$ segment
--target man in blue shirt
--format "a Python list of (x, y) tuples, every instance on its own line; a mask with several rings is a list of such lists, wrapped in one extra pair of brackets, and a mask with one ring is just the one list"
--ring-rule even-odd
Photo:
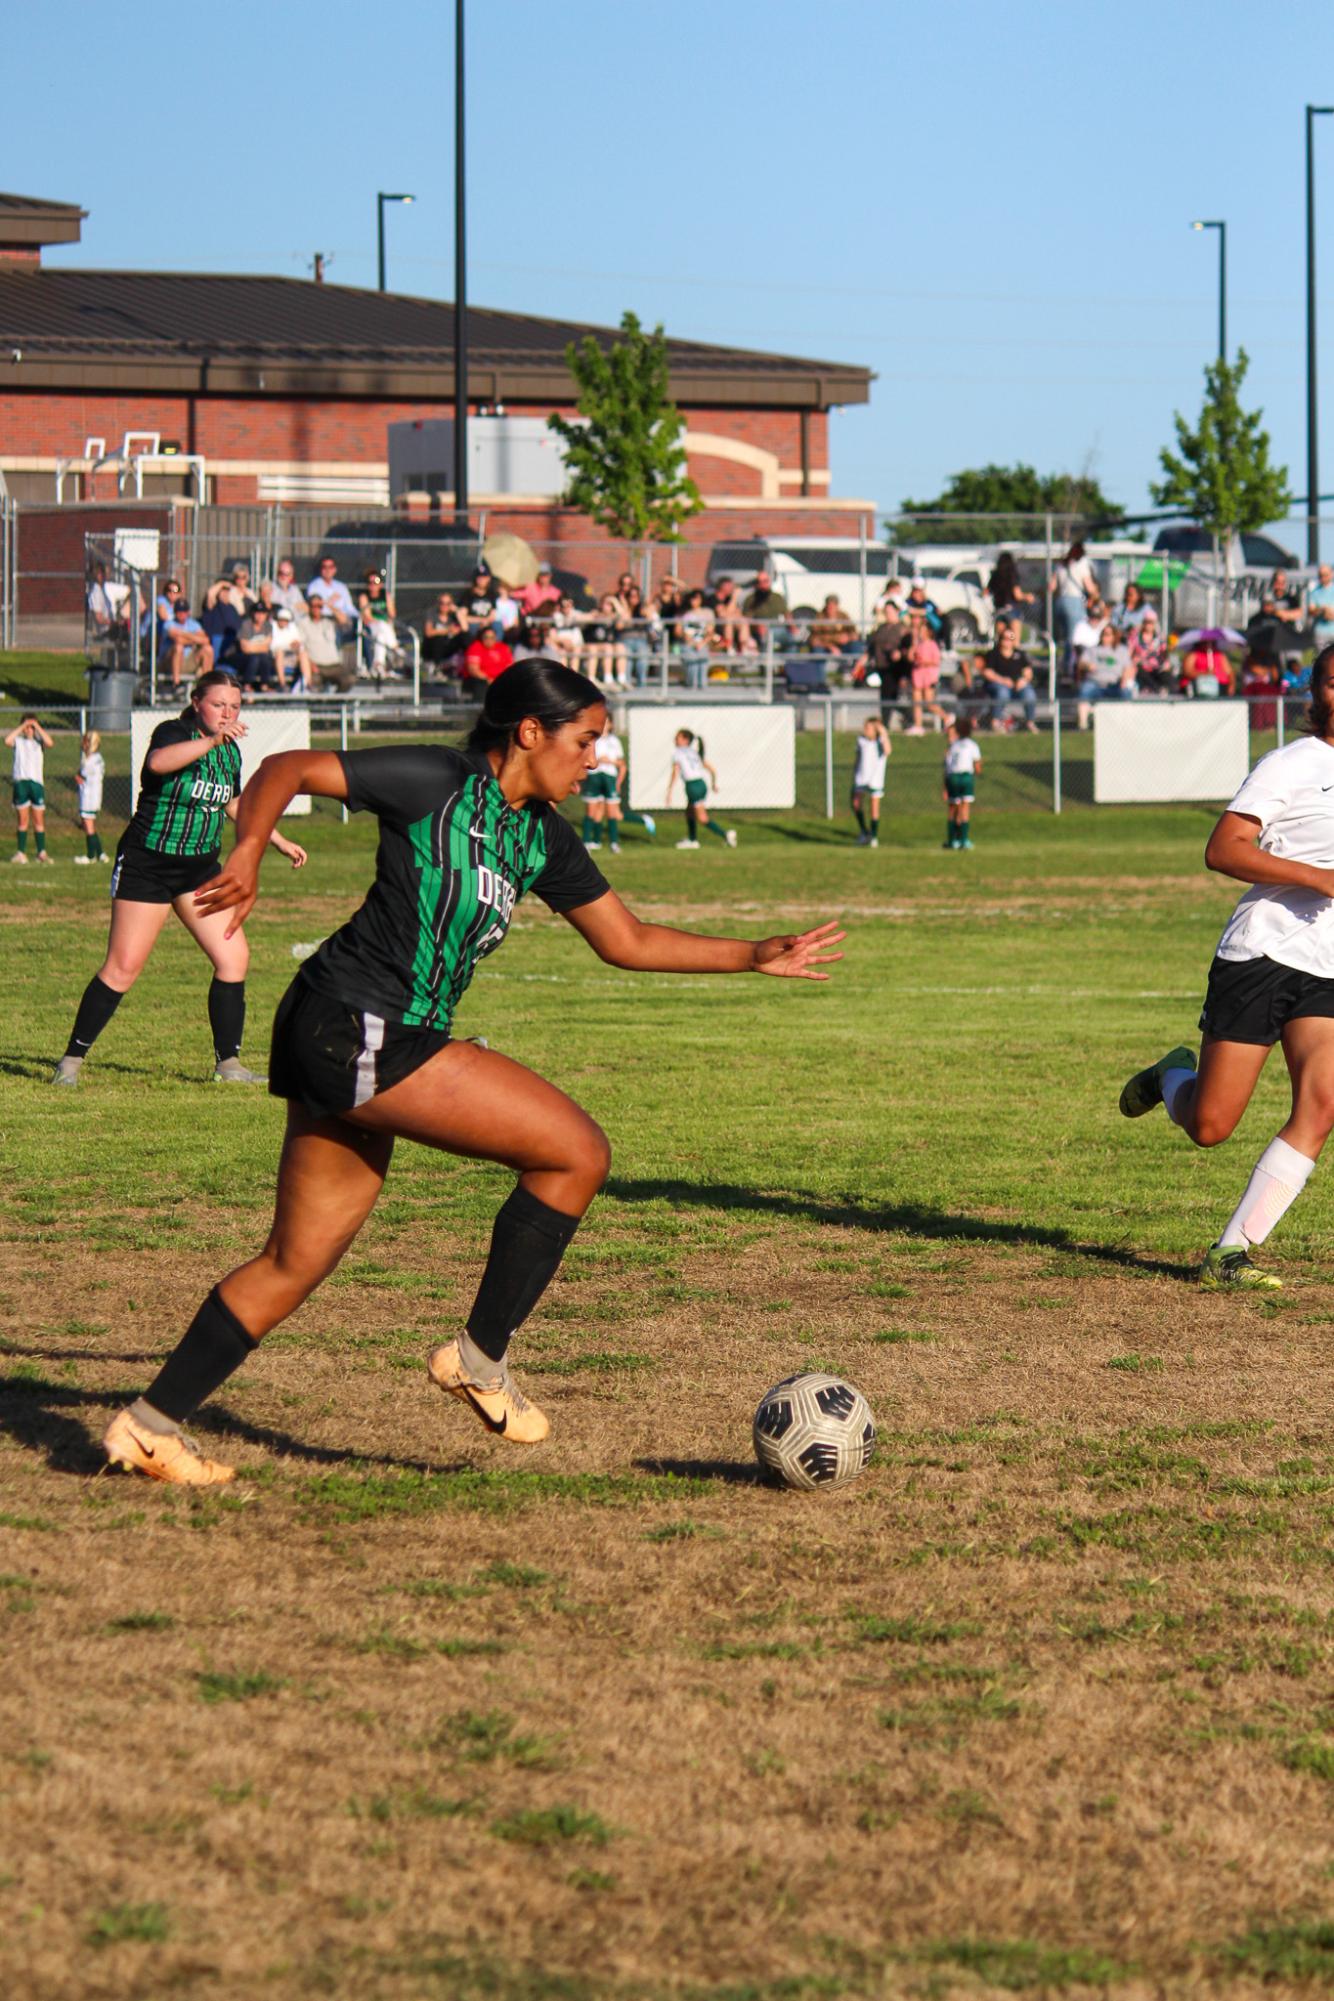
[(174, 599), (174, 617), (162, 634), (162, 653), (169, 670), (173, 689), (178, 688), (185, 674), (188, 659), (190, 677), (209, 671), (214, 663), (213, 647), (199, 622), (192, 616), (186, 597), (182, 593)]

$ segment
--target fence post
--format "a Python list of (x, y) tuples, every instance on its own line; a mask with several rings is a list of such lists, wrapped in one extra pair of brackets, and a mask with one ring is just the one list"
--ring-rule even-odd
[(764, 657), (765, 679), (765, 702), (771, 705), (774, 698), (773, 682), (774, 678), (774, 648), (772, 623), (765, 623), (765, 646)]
[(158, 633), (157, 607), (158, 597), (158, 576), (155, 570), (151, 580), (149, 642), (150, 705), (156, 706), (157, 637)]
[[(340, 748), (345, 754), (348, 749), (347, 711), (348, 705), (344, 699), (340, 704)], [(344, 824), (349, 820), (349, 810), (345, 799), (341, 806), (341, 819)]]
[(824, 697), (825, 705), (825, 807), (827, 820), (833, 821), (834, 815), (833, 696)]
[(1285, 741), (1285, 722), (1286, 698), (1280, 682), (1278, 698), (1276, 705), (1276, 748), (1283, 748)]
[(1053, 811), (1056, 816), (1061, 814), (1063, 805), (1062, 792), (1062, 757), (1061, 716), (1058, 694), (1052, 703), (1053, 741)]
[(667, 628), (664, 624), (662, 633), (661, 648), (661, 691), (663, 699), (667, 699), (669, 691), (669, 637)]

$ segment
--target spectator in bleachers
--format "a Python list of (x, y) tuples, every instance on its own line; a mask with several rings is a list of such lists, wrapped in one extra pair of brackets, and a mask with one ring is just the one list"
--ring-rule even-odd
[(214, 664), (214, 650), (200, 622), (192, 616), (188, 602), (183, 593), (174, 600), (174, 616), (165, 633), (165, 654), (159, 656), (159, 665), (165, 659), (173, 689), (178, 687), (183, 679), (192, 680), (198, 675), (207, 672)]
[(1130, 634), (1140, 626), (1148, 609), (1144, 596), (1138, 584), (1129, 582), (1121, 603), (1112, 614), (1112, 622), (1119, 637), (1128, 640)]
[(284, 691), (299, 692), (310, 690), (314, 683), (314, 669), (293, 614), (286, 604), (279, 603), (273, 613), (271, 621), (271, 649), (279, 688)]
[(453, 667), (458, 663), (468, 643), (468, 636), (453, 595), (447, 591), (438, 595), (435, 606), (426, 616), (423, 627), (422, 660), (432, 667)]
[(245, 617), (250, 611), (259, 599), (251, 584), (249, 566), (243, 562), (238, 562), (233, 565), (230, 575), (233, 597)]
[(1307, 614), (1311, 623), (1313, 644), (1317, 654), (1334, 641), (1334, 571), (1330, 564), (1322, 562), (1318, 567), (1318, 582), (1309, 589), (1307, 597)]
[(489, 684), (513, 664), (514, 656), (499, 627), (493, 624), (484, 628), (470, 643), (464, 655), (464, 681)]
[(716, 631), (716, 642), (720, 650), (735, 654), (756, 652), (757, 648), (749, 623), (743, 612), (740, 598), (733, 578), (725, 576), (718, 579), (714, 594), (713, 609)]
[(875, 608), (875, 615), (879, 621), (887, 623), (896, 623), (902, 619), (904, 586), (901, 577), (894, 577), (889, 579)]
[(98, 638), (113, 639), (128, 635), (129, 623), (130, 587), (121, 581), (108, 579), (106, 565), (99, 563), (94, 567), (93, 578), (87, 593), (87, 606)]
[(855, 625), (843, 607), (836, 594), (826, 596), (820, 616), (813, 622), (810, 632), (810, 644), (814, 652), (827, 655), (832, 660), (849, 654), (855, 659), (862, 651)]
[(213, 648), (215, 666), (224, 671), (237, 673), (240, 665), (239, 641), (245, 613), (238, 603), (230, 577), (222, 577), (208, 588), (200, 621)]
[(1050, 587), (1053, 600), (1053, 638), (1064, 647), (1063, 668), (1067, 675), (1074, 669), (1076, 658), (1075, 628), (1085, 616), (1091, 601), (1097, 594), (1096, 578), (1082, 541), (1076, 538), (1052, 571)]
[(506, 584), (497, 579), (495, 601), (492, 612), (492, 622), (499, 625), (508, 641), (512, 639), (523, 617), (522, 608), (514, 595)]
[(1241, 693), (1248, 703), (1250, 729), (1264, 731), (1275, 729), (1277, 718), (1277, 698), (1280, 682), (1278, 670), (1267, 663), (1248, 660), (1244, 669)]
[(914, 575), (911, 580), (909, 592), (904, 607), (904, 615), (910, 624), (915, 617), (920, 617), (924, 620), (928, 631), (933, 639), (939, 640), (944, 635), (944, 621), (936, 605), (927, 593), (925, 579), (919, 575)]
[(347, 693), (355, 682), (355, 669), (343, 653), (338, 621), (326, 608), (319, 588), (311, 587), (305, 614), (297, 616), (296, 623), (308, 659), (321, 687), (333, 687)]
[(1025, 617), (1023, 606), (1030, 606), (1036, 602), (1034, 595), (1022, 588), (1016, 559), (1010, 550), (1002, 550), (998, 556), (987, 584), (987, 594), (991, 598), (993, 609), (993, 623), (998, 627), (1003, 621), (1017, 626)]
[(689, 593), (686, 608), (675, 621), (675, 633), (680, 657), (685, 669), (686, 685), (693, 690), (707, 687), (710, 655), (715, 639), (714, 614), (708, 606), (702, 589), (696, 588)]
[(584, 654), (583, 671), (597, 684), (601, 668), (601, 685), (627, 687), (627, 653), (618, 622), (618, 609), (615, 594), (607, 593), (601, 599), (594, 617), (583, 624)]
[(331, 615), (340, 626), (340, 637), (345, 637), (355, 622), (356, 613), (348, 587), (337, 577), (337, 565), (335, 559), (326, 556), (319, 562), (317, 575), (307, 584), (305, 594), (308, 601), (313, 593), (318, 593), (322, 602), (325, 615)]
[(374, 567), (366, 572), (363, 589), (358, 598), (358, 609), (362, 625), (363, 652), (369, 672), (376, 681), (382, 680), (401, 665), (401, 655), (395, 626), (396, 612), (394, 600), (387, 592), (382, 573)]
[(552, 654), (567, 666), (578, 669), (583, 646), (582, 621), (576, 611), (572, 599), (563, 594), (551, 619), (548, 641)]
[(656, 593), (664, 620), (670, 623), (685, 608), (685, 595), (680, 579), (673, 574), (669, 574), (661, 580)]
[(298, 621), (306, 613), (307, 603), (296, 581), (294, 567), (290, 559), (285, 558), (278, 563), (274, 582), (269, 586), (271, 601), (275, 607), (285, 605), (292, 615), (293, 619)]
[(907, 671), (903, 655), (903, 622), (892, 602), (882, 605), (880, 621), (869, 634), (865, 650), (854, 666), (854, 679), (863, 678), (867, 685), (881, 687), (883, 704), (897, 699), (902, 681)]
[(470, 638), (476, 637), (484, 626), (488, 626), (492, 621), (496, 597), (495, 581), (486, 565), (479, 565), (476, 570), (468, 593), (465, 609), (465, 621), (468, 627)]
[(174, 578), (168, 578), (163, 584), (156, 600), (155, 609), (156, 634), (155, 643), (157, 658), (163, 657), (166, 640), (166, 630), (174, 620), (175, 602), (181, 594), (181, 585)]
[(617, 627), (621, 642), (625, 649), (629, 670), (637, 687), (645, 687), (654, 648), (661, 644), (661, 622), (656, 613), (656, 604), (645, 604), (641, 589), (632, 579), (622, 578), (616, 596), (618, 608)]
[(786, 598), (774, 588), (772, 573), (766, 568), (761, 568), (756, 575), (753, 587), (742, 602), (741, 609), (746, 619), (768, 627), (785, 626), (788, 616), (788, 606)]
[(1266, 597), (1272, 608), (1273, 616), (1284, 630), (1284, 642), (1281, 649), (1285, 654), (1300, 651), (1297, 640), (1305, 621), (1300, 589), (1290, 583), (1286, 570), (1280, 568), (1274, 571)]
[(913, 720), (906, 734), (920, 736), (925, 733), (922, 721), (923, 711), (929, 713), (942, 723), (946, 720), (945, 712), (935, 698), (940, 674), (942, 655), (940, 646), (930, 630), (925, 611), (914, 610), (909, 613), (909, 630), (908, 657), (912, 690)]
[(522, 587), (515, 595), (522, 611), (528, 617), (556, 607), (559, 603), (561, 593), (553, 581), (552, 568), (550, 562), (541, 562), (538, 567), (536, 579), (531, 583)]
[(272, 692), (278, 685), (278, 675), (272, 647), (273, 622), (266, 607), (257, 600), (241, 625), (238, 642), (238, 675), (243, 687), (258, 692)]
[(1130, 662), (1134, 671), (1137, 690), (1140, 694), (1165, 695), (1171, 692), (1174, 679), (1167, 645), (1159, 630), (1157, 614), (1152, 606), (1146, 605), (1140, 622), (1129, 634), (1127, 645)]
[(1180, 675), (1181, 693), (1197, 698), (1214, 698), (1230, 696), (1235, 692), (1236, 681), (1232, 665), (1226, 653), (1214, 642), (1202, 640), (1187, 653)]
[(1018, 645), (1018, 622), (1005, 618), (999, 621), (993, 646), (977, 660), (977, 672), (992, 706), (990, 726), (993, 731), (1003, 728), (1010, 705), (1016, 703), (1022, 707), (1026, 729), (1033, 734), (1037, 731), (1036, 713), (1037, 697), (1031, 659)]

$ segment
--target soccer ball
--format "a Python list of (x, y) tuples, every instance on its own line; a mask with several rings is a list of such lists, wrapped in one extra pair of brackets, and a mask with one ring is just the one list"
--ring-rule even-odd
[(865, 1397), (855, 1387), (831, 1374), (812, 1372), (787, 1377), (767, 1391), (756, 1410), (753, 1429), (754, 1450), (766, 1474), (792, 1488), (806, 1489), (846, 1482), (859, 1476), (872, 1459), (876, 1441), (875, 1421)]

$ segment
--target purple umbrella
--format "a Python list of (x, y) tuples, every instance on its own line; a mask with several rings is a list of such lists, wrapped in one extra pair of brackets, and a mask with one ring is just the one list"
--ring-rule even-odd
[(1183, 648), (1203, 644), (1215, 646), (1223, 650), (1240, 649), (1247, 645), (1246, 636), (1230, 628), (1203, 628), (1189, 630), (1178, 639), (1177, 646)]

